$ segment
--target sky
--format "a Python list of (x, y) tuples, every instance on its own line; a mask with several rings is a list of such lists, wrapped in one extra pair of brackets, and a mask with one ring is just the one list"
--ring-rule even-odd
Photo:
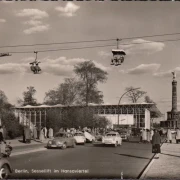
[[(10, 103), (16, 104), (18, 98), (22, 98), (22, 94), (28, 86), (34, 86), (37, 91), (35, 98), (42, 104), (46, 92), (57, 87), (67, 77), (74, 77), (73, 68), (75, 64), (88, 60), (92, 60), (98, 67), (108, 72), (108, 80), (103, 84), (99, 84), (98, 87), (104, 94), (104, 103), (111, 104), (117, 104), (120, 97), (128, 86), (139, 87), (147, 93), (157, 104), (158, 109), (163, 113), (171, 110), (172, 82), (172, 71), (176, 70), (178, 85), (178, 107), (180, 111), (180, 63), (179, 59), (180, 55), (180, 41), (166, 42), (157, 42), (169, 39), (180, 39), (180, 35), (172, 35), (160, 37), (141, 37), (159, 34), (180, 33), (180, 25), (179, 16), (180, 4), (177, 2), (114, 2), (107, 1), (103, 2), (75, 2), (64, 2), (60, 1), (56, 2), (27, 2), (0, 2), (0, 53), (11, 52), (12, 56), (0, 58), (0, 89), (4, 91)], [(111, 50), (116, 48), (116, 40), (101, 42), (74, 44), (62, 44), (46, 46), (20, 47), (3, 47), (6, 46), (32, 44), (40, 44), (66, 42), (100, 40), (115, 39), (120, 37), (120, 48), (124, 49), (126, 53), (125, 62), (120, 66), (111, 66), (110, 63), (112, 56)], [(42, 70), (42, 74), (34, 75), (30, 70), (29, 63), (33, 61), (35, 57), (34, 51), (89, 46), (96, 46), (98, 45), (113, 45), (115, 46), (99, 47), (87, 49), (41, 52), (38, 53), (38, 59)], [(122, 103), (128, 103), (128, 98), (123, 98)], [(133, 39), (124, 39), (129, 37), (138, 37)], [(16, 52), (27, 52), (25, 53), (14, 53)], [(142, 43), (140, 44), (131, 44), (133, 43)]]

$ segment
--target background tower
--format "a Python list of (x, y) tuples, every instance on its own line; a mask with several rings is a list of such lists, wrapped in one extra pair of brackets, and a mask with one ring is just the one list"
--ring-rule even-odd
[(177, 82), (175, 78), (176, 78), (176, 76), (175, 72), (172, 72), (173, 76), (172, 87), (172, 111), (171, 109), (172, 115), (172, 123), (171, 127), (176, 128), (177, 126), (178, 117), (177, 104)]

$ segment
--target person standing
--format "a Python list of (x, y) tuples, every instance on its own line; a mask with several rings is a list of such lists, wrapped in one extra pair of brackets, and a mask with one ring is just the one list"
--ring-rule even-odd
[(150, 142), (152, 142), (152, 138), (154, 134), (153, 128), (152, 130), (151, 128), (150, 137)]
[(26, 143), (31, 143), (31, 131), (29, 127), (27, 126), (25, 130), (25, 135)]
[(37, 139), (37, 130), (36, 126), (34, 126), (33, 133), (34, 140), (35, 139)]
[[(154, 135), (152, 137), (152, 153), (157, 153), (155, 154), (161, 153), (160, 145), (161, 143), (161, 138), (159, 133), (156, 129), (154, 132)], [(158, 156), (157, 158), (159, 158)]]
[(53, 129), (51, 128), (49, 128), (49, 137), (50, 139), (53, 138)]
[(3, 136), (3, 134), (0, 130), (0, 156), (2, 156), (2, 154), (5, 154), (5, 147), (6, 147)]
[(138, 143), (142, 143), (143, 141), (143, 128), (140, 132), (140, 142)]
[(48, 128), (44, 127), (44, 138), (47, 138), (47, 129)]
[(167, 138), (168, 142), (172, 143), (172, 134), (170, 129), (168, 129), (167, 136)]
[(150, 143), (150, 137), (151, 139), (150, 131), (151, 130), (147, 129), (147, 142)]
[(147, 134), (146, 129), (143, 129), (142, 136), (143, 134), (142, 139), (145, 144), (147, 140)]
[(180, 140), (180, 129), (178, 127), (176, 130), (176, 141), (177, 145)]
[(42, 128), (40, 132), (40, 140), (43, 144), (44, 140), (44, 128)]

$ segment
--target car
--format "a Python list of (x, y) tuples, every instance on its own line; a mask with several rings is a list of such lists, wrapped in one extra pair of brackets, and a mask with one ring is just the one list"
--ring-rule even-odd
[(102, 139), (102, 142), (104, 145), (109, 144), (114, 145), (114, 147), (117, 147), (118, 145), (122, 145), (122, 139), (119, 133), (117, 132), (111, 132), (107, 133)]
[(68, 147), (73, 147), (73, 149), (76, 145), (76, 142), (72, 134), (70, 133), (60, 132), (56, 134), (55, 135), (55, 136), (53, 140), (49, 140), (47, 144), (47, 147), (48, 149), (53, 148), (57, 148), (66, 149)]
[(95, 141), (95, 136), (94, 136), (91, 134), (85, 131), (84, 133), (85, 139), (86, 137), (86, 142), (91, 142)]
[(130, 135), (126, 132), (121, 132), (120, 135), (122, 139), (122, 140), (127, 141), (129, 141), (129, 137)]
[(9, 178), (10, 174), (14, 171), (13, 170), (10, 163), (7, 159), (8, 158), (0, 158), (0, 179), (5, 179)]
[(86, 138), (82, 132), (77, 132), (74, 134), (74, 138), (76, 142), (76, 144), (85, 144), (86, 142)]

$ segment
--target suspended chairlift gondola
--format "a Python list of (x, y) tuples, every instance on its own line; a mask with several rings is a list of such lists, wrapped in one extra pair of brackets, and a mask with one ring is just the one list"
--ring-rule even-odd
[(36, 56), (35, 61), (34, 61), (30, 63), (31, 67), (30, 66), (31, 71), (35, 74), (39, 74), (41, 70), (40, 66), (39, 68), (39, 63), (41, 62), (37, 61), (37, 53), (39, 53), (35, 51), (34, 54), (35, 52)]
[(111, 60), (111, 65), (119, 66), (120, 65), (124, 62), (124, 58), (126, 54), (124, 50), (119, 49), (119, 39), (117, 39), (117, 49), (112, 49), (113, 57)]

